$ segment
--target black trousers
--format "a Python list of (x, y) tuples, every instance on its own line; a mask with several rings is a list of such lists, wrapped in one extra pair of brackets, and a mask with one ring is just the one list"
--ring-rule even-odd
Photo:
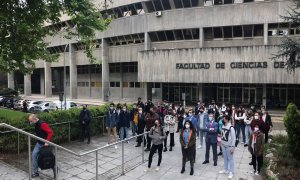
[(174, 133), (168, 133), (170, 132), (168, 131), (167, 130), (166, 135), (167, 136), (164, 140), (164, 147), (167, 148), (167, 143), (168, 135), (170, 134), (170, 147), (173, 147), (175, 145), (174, 142)]
[[(141, 145), (142, 141), (143, 143), (143, 137), (144, 139), (144, 146), (146, 146), (146, 140), (144, 135), (140, 136), (138, 136), (137, 139), (137, 144), (140, 145)], [(144, 130), (145, 129), (139, 128), (138, 129), (137, 134), (139, 135), (144, 133), (143, 129)]]
[(211, 146), (212, 146), (213, 154), (213, 158), (214, 162), (217, 162), (217, 157), (218, 159), (217, 152), (217, 143), (212, 143), (206, 142), (206, 147), (205, 160), (208, 161), (209, 161), (210, 147)]
[(81, 125), (81, 140), (85, 140), (83, 139), (87, 138), (89, 142), (90, 140), (90, 126), (88, 125)]
[(154, 154), (157, 149), (158, 151), (158, 157), (159, 155), (158, 160), (158, 165), (156, 166), (160, 166), (162, 160), (162, 156), (163, 144), (157, 145), (155, 145), (153, 144), (150, 150), (149, 158), (148, 163), (148, 168), (150, 168), (152, 163), (152, 159)]
[[(186, 148), (182, 147), (182, 168), (185, 168), (186, 162), (189, 161), (190, 161), (190, 167), (193, 168), (194, 168), (195, 158), (196, 151), (191, 151), (188, 149), (184, 149)], [(193, 158), (191, 158), (192, 154), (194, 155)]]
[(268, 143), (268, 140), (269, 136), (268, 135), (269, 131), (266, 131), (265, 134), (265, 143)]
[(252, 162), (254, 170), (255, 172), (256, 170), (259, 174), (261, 171), (261, 169), (263, 165), (263, 158), (262, 154), (261, 156), (255, 156), (253, 153), (252, 155)]
[(151, 147), (151, 142), (152, 140), (149, 136), (149, 132), (147, 135), (147, 149), (150, 149)]

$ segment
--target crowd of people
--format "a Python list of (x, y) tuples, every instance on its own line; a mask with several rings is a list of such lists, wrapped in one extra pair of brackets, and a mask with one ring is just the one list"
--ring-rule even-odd
[[(116, 143), (129, 137), (129, 130), (131, 126), (132, 136), (139, 135), (136, 139), (136, 147), (140, 147), (144, 142), (145, 151), (149, 151), (149, 158), (147, 171), (151, 168), (152, 158), (155, 153), (158, 153), (158, 162), (156, 170), (158, 171), (162, 160), (162, 152), (172, 151), (175, 144), (174, 134), (179, 133), (180, 137), (179, 142), (181, 146), (182, 154), (182, 168), (181, 173), (185, 172), (186, 161), (190, 161), (190, 175), (194, 175), (194, 165), (196, 157), (196, 149), (201, 149), (205, 141), (205, 160), (203, 164), (209, 163), (210, 148), (213, 153), (213, 165), (217, 167), (218, 161), (218, 156), (223, 156), (224, 160), (224, 169), (218, 173), (228, 174), (229, 179), (234, 177), (234, 154), (235, 148), (240, 144), (247, 148), (252, 156), (252, 161), (248, 164), (253, 165), (253, 173), (257, 175), (260, 173), (263, 163), (263, 144), (268, 142), (268, 134), (272, 127), (271, 117), (263, 105), (259, 111), (253, 106), (247, 109), (241, 106), (237, 107), (233, 105), (228, 106), (224, 103), (219, 107), (213, 99), (209, 105), (199, 101), (194, 108), (185, 109), (181, 103), (178, 108), (174, 104), (162, 103), (154, 105), (150, 100), (144, 103), (138, 97), (138, 102), (134, 104), (132, 110), (129, 111), (126, 104), (122, 105), (120, 104), (116, 105), (111, 102), (110, 108), (106, 115), (106, 128), (108, 132), (108, 143), (111, 143), (110, 139), (112, 131)], [(141, 135), (146, 132), (145, 136)], [(114, 148), (118, 148), (116, 144)]]
[[(202, 102), (198, 102), (194, 108), (185, 109), (181, 103), (177, 109), (175, 104), (161, 103), (155, 106), (150, 100), (144, 103), (138, 97), (138, 102), (134, 104), (130, 111), (126, 104), (117, 104), (111, 103), (105, 117), (105, 126), (108, 134), (106, 139), (109, 145), (111, 142), (111, 134), (114, 138), (115, 146), (117, 150), (117, 144), (119, 140), (124, 140), (128, 142), (130, 127), (133, 136), (137, 136), (136, 141), (136, 147), (144, 146), (146, 151), (150, 151), (149, 155), (148, 168), (144, 169), (148, 172), (151, 167), (153, 155), (158, 152), (158, 161), (156, 171), (159, 171), (162, 159), (162, 153), (168, 151), (172, 151), (176, 141), (174, 138), (175, 133), (179, 133), (179, 141), (182, 153), (182, 166), (181, 173), (185, 172), (186, 162), (190, 161), (190, 175), (194, 175), (194, 165), (196, 158), (196, 149), (201, 149), (205, 139), (205, 161), (201, 164), (209, 164), (210, 147), (213, 153), (213, 165), (217, 167), (218, 161), (218, 156), (223, 156), (224, 160), (224, 167), (220, 174), (228, 174), (229, 179), (233, 178), (234, 174), (234, 151), (238, 144), (243, 144), (246, 149), (247, 146), (253, 160), (248, 164), (253, 166), (253, 172), (256, 176), (260, 173), (263, 165), (263, 153), (264, 143), (268, 143), (268, 135), (273, 126), (271, 118), (263, 105), (258, 112), (253, 106), (248, 109), (242, 107), (228, 106), (224, 103), (219, 108), (213, 99), (208, 106)], [(89, 125), (91, 121), (91, 114), (85, 105), (82, 110), (79, 117), (79, 121), (82, 130), (81, 141), (87, 138), (90, 144), (90, 130)], [(39, 120), (35, 115), (31, 115), (28, 120), (36, 125), (36, 131), (38, 136), (49, 141), (53, 134), (52, 130), (48, 128), (47, 124)], [(36, 154), (45, 143), (39, 141), (33, 151), (33, 158), (34, 172), (33, 177), (39, 176), (36, 164)], [(219, 146), (219, 153), (217, 152)]]

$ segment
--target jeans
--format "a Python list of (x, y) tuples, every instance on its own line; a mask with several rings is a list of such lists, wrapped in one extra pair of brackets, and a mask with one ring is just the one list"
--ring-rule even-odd
[(205, 132), (204, 131), (200, 131), (199, 134), (200, 141), (200, 145), (203, 146), (203, 140), (205, 136)]
[(87, 138), (89, 143), (90, 141), (90, 126), (88, 125), (82, 125), (81, 128), (81, 139), (83, 142), (85, 138)]
[(246, 125), (245, 128), (245, 136), (246, 140), (245, 144), (248, 144), (249, 140), (249, 138), (252, 132), (251, 127), (250, 125)]
[(133, 122), (132, 124), (132, 135), (135, 136), (137, 132), (138, 129), (137, 124), (136, 126)]
[(210, 146), (212, 146), (213, 154), (213, 158), (214, 162), (217, 162), (217, 143), (212, 143), (206, 142), (206, 147), (205, 160), (208, 161), (209, 161)]
[(148, 164), (148, 168), (150, 168), (152, 163), (152, 159), (154, 154), (157, 149), (158, 151), (158, 157), (159, 155), (158, 160), (158, 165), (156, 166), (160, 166), (162, 158), (162, 156), (163, 144), (157, 145), (155, 145), (153, 144), (150, 151)]
[(33, 172), (34, 174), (38, 173), (38, 156), (40, 151), (43, 146), (42, 144), (36, 143), (36, 144), (33, 150), (32, 154), (32, 158)]
[(236, 129), (236, 139), (239, 140), (240, 134), (240, 130), (242, 130), (243, 142), (245, 143), (246, 140), (245, 135), (245, 124), (241, 123), (242, 124), (236, 123), (235, 127)]
[(230, 171), (230, 172), (234, 173), (234, 165), (233, 154), (230, 152), (233, 147), (230, 147), (222, 145), (223, 156), (224, 160), (224, 171), (228, 171), (228, 165), (229, 163)]
[(128, 138), (128, 127), (120, 127), (120, 140), (125, 140), (123, 139)]

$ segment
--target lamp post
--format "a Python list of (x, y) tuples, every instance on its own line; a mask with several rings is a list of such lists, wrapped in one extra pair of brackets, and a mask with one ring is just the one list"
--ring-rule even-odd
[(66, 111), (66, 77), (67, 73), (66, 75), (66, 70), (65, 55), (66, 51), (69, 46), (69, 44), (67, 44), (65, 45), (64, 54), (64, 108)]

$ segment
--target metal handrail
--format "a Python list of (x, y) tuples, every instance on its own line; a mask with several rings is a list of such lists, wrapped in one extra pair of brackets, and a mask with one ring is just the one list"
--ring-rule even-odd
[[(145, 132), (141, 134), (132, 137), (110, 144), (101, 147), (95, 148), (95, 149), (80, 153), (77, 153), (73, 151), (56, 144), (41, 138), (35, 135), (29, 133), (23, 130), (7, 124), (5, 123), (0, 123), (0, 127), (4, 127), (12, 130), (25, 135), (28, 136), (28, 152), (29, 172), (29, 179), (31, 180), (31, 138), (41, 141), (50, 145), (54, 147), (55, 157), (57, 154), (57, 149), (60, 149), (78, 157), (79, 157), (96, 152), (96, 180), (98, 180), (98, 151), (102, 150), (109, 147), (116, 145), (121, 143), (122, 147), (122, 175), (126, 174), (125, 173), (124, 158), (125, 160), (124, 153), (124, 143), (132, 139), (148, 134), (150, 132)], [(55, 179), (57, 179), (58, 173), (57, 162), (57, 158), (55, 158), (55, 167), (56, 175)], [(142, 146), (142, 161), (144, 164), (144, 143), (143, 141)], [(144, 137), (142, 140), (144, 141)]]

